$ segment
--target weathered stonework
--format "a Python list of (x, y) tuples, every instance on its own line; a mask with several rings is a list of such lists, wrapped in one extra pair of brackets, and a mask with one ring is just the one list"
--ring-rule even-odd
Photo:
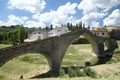
[[(115, 40), (106, 39), (102, 37), (99, 37), (94, 35), (89, 31), (85, 29), (80, 29), (82, 30), (78, 30), (71, 32), (58, 36), (52, 37), (42, 40), (35, 41), (30, 43), (27, 43), (19, 45), (6, 48), (2, 49), (0, 49), (0, 66), (1, 66), (7, 62), (8, 61), (14, 58), (15, 57), (25, 54), (30, 53), (35, 53), (44, 55), (46, 57), (49, 64), (51, 70), (50, 71), (54, 72), (59, 71), (59, 70), (61, 66), (62, 61), (66, 51), (72, 42), (81, 35), (83, 35), (87, 38), (91, 45), (94, 52), (99, 59), (98, 63), (103, 63), (111, 59), (107, 56), (112, 56), (114, 49), (117, 48), (117, 44)], [(102, 44), (106, 43), (106, 45), (108, 48), (109, 49), (105, 51), (104, 49), (104, 45)], [(105, 58), (103, 62), (102, 59), (104, 58)]]

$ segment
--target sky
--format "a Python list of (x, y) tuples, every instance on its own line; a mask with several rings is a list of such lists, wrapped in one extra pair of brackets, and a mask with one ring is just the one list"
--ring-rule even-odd
[(0, 26), (4, 25), (8, 26), (13, 25), (23, 25), (26, 27), (40, 27), (42, 28), (51, 24), (52, 24), (55, 26), (60, 26), (61, 24), (72, 23), (73, 25), (80, 22), (81, 21), (87, 25), (85, 26), (97, 27), (101, 27), (105, 25), (107, 25), (120, 26), (120, 0), (0, 0)]

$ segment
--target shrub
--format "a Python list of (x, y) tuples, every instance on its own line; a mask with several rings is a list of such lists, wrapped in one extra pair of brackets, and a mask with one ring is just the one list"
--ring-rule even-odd
[(85, 76), (84, 72), (80, 71), (80, 69), (79, 68), (75, 68), (74, 72), (76, 77)]
[(75, 44), (88, 44), (90, 42), (85, 38), (78, 38), (72, 43)]
[(60, 71), (60, 77), (64, 77), (65, 76), (65, 72), (64, 69), (61, 68)]
[(68, 70), (68, 75), (71, 79), (71, 77), (76, 77), (85, 76), (85, 73), (79, 70), (81, 69), (77, 68), (73, 68), (69, 67)]
[(96, 78), (96, 72), (92, 70), (89, 66), (85, 66), (87, 67), (84, 67), (84, 73), (88, 76), (93, 77), (91, 78)]
[(75, 77), (75, 73), (73, 69), (70, 67), (68, 67), (68, 75), (71, 79), (71, 77)]

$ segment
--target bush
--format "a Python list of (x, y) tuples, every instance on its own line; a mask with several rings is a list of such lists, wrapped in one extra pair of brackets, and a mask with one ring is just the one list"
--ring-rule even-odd
[(71, 77), (76, 77), (85, 76), (85, 73), (79, 70), (81, 69), (77, 68), (73, 68), (69, 67), (68, 70), (68, 75), (71, 79)]
[(80, 71), (80, 69), (79, 68), (75, 68), (74, 72), (76, 77), (85, 76), (84, 72)]
[(84, 69), (84, 73), (88, 76), (93, 77), (91, 78), (96, 78), (96, 72), (92, 70), (89, 66), (85, 66)]
[(85, 38), (78, 38), (72, 43), (75, 44), (88, 44), (90, 42)]
[(60, 77), (64, 77), (65, 76), (65, 72), (64, 69), (61, 68), (60, 71)]
[(71, 77), (75, 77), (75, 73), (73, 69), (70, 67), (68, 67), (68, 75), (71, 79)]

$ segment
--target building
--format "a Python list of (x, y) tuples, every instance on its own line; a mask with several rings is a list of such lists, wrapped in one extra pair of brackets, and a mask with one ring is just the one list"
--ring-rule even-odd
[(47, 33), (48, 35), (48, 31), (46, 30), (41, 30), (39, 31), (35, 31), (28, 35), (30, 36), (27, 38), (32, 39), (37, 39), (35, 40), (40, 39), (44, 39), (48, 37)]
[(108, 33), (107, 29), (103, 28), (99, 28), (98, 27), (94, 28), (90, 31), (97, 36), (100, 36), (104, 37), (108, 35)]
[(25, 42), (29, 42), (34, 41), (40, 39), (40, 40), (43, 39), (54, 36), (58, 36), (65, 33), (69, 32), (67, 27), (57, 27), (59, 28), (55, 28), (51, 30), (45, 30), (35, 31), (29, 34), (28, 33), (28, 38), (23, 41)]
[(28, 38), (23, 41), (28, 42), (34, 41), (40, 39), (40, 40), (43, 39), (48, 38), (48, 30), (42, 30), (38, 31), (35, 31), (29, 34), (28, 33)]
[(67, 27), (57, 27), (59, 28), (54, 28), (54, 29), (49, 31), (48, 33), (48, 37), (57, 36), (62, 35), (60, 34), (64, 34), (70, 31), (68, 29)]

